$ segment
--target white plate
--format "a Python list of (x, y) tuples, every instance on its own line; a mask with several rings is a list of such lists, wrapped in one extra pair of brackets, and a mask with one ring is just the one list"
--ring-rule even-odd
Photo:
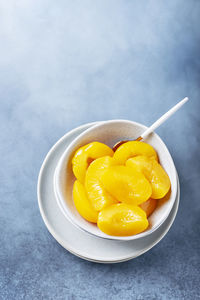
[(49, 231), (58, 242), (68, 251), (84, 259), (96, 262), (107, 263), (113, 263), (125, 261), (136, 257), (146, 252), (158, 243), (166, 234), (174, 221), (178, 208), (180, 193), (179, 181), (178, 184), (178, 191), (175, 203), (170, 214), (163, 224), (154, 232), (148, 236), (135, 241), (123, 241), (107, 240), (93, 236), (79, 229), (64, 217), (57, 204), (53, 189), (53, 185), (54, 171), (61, 156), (68, 145), (72, 140), (85, 130), (97, 123), (89, 123), (91, 124), (86, 124), (71, 131), (62, 137), (52, 148), (47, 155), (43, 163), (39, 174), (38, 183), (38, 201), (41, 215)]

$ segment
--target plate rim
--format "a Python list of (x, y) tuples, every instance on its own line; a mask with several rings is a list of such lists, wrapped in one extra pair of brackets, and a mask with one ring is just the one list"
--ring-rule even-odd
[[(61, 246), (68, 251), (78, 257), (84, 259), (88, 261), (99, 263), (118, 263), (127, 261), (135, 258), (143, 254), (148, 251), (161, 241), (161, 240), (167, 233), (171, 227), (175, 219), (178, 209), (179, 205), (180, 193), (180, 187), (178, 175), (177, 173), (177, 180), (178, 184), (177, 195), (174, 205), (171, 210), (175, 209), (171, 220), (167, 227), (164, 231), (156, 241), (152, 243), (150, 247), (147, 247), (138, 253), (138, 255), (135, 255), (127, 257), (127, 254), (125, 258), (109, 260), (100, 259), (96, 259), (93, 257), (88, 256), (80, 254), (80, 251), (76, 252), (70, 247), (70, 244), (67, 248), (64, 244), (62, 240), (53, 228), (49, 222), (44, 211), (42, 206), (42, 202), (40, 194), (41, 186), (41, 181), (44, 170), (47, 162), (52, 153), (54, 152), (56, 148), (64, 139), (73, 134), (77, 131), (85, 128), (87, 129), (96, 124), (105, 121), (100, 121), (96, 122), (92, 122), (81, 125), (69, 131), (64, 135), (51, 147), (46, 156), (41, 166), (38, 177), (37, 186), (37, 194), (39, 210), (43, 220), (47, 228), (50, 233)], [(127, 241), (120, 241), (122, 242), (129, 242)], [(57, 206), (57, 202), (55, 198), (56, 204)], [(165, 222), (168, 219), (166, 218)], [(55, 194), (54, 197), (56, 197)], [(99, 237), (94, 237), (97, 238)]]

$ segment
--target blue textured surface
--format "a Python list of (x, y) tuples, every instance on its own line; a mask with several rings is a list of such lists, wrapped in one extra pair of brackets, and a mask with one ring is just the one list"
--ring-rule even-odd
[[(162, 1), (57, 1), (14, 0), (0, 2), (0, 120), (1, 136), (0, 159), (0, 299), (176, 299), (199, 299), (200, 251), (200, 203), (199, 199), (200, 171), (200, 153), (199, 149), (200, 111), (200, 1), (191, 0), (187, 1), (176, 0)], [(97, 120), (118, 118), (131, 119), (148, 125), (184, 96), (189, 96), (191, 101), (157, 131), (170, 149), (179, 173), (181, 184), (181, 198), (179, 211), (175, 223), (165, 238), (149, 252), (134, 260), (116, 265), (102, 265), (84, 261), (70, 254), (57, 243), (46, 229), (39, 212), (36, 193), (37, 178), (40, 167), (47, 152), (56, 141), (69, 130), (81, 124)]]

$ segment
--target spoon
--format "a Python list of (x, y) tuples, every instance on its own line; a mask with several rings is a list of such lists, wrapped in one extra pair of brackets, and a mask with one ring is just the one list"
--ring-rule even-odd
[[(186, 97), (179, 102), (163, 115), (149, 127), (145, 130), (143, 134), (141, 135), (136, 139), (133, 140), (137, 141), (140, 141), (146, 137), (151, 133), (163, 123), (169, 118), (178, 110), (190, 99), (187, 97)], [(123, 140), (118, 142), (114, 145), (113, 149), (114, 153), (118, 148), (118, 147), (125, 143), (129, 141), (130, 140)]]

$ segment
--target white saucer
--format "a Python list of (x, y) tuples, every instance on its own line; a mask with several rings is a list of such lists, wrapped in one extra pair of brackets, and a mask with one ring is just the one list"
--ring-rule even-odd
[(90, 123), (79, 127), (71, 131), (62, 137), (52, 148), (47, 155), (43, 163), (39, 174), (38, 183), (38, 201), (41, 215), (49, 231), (58, 242), (67, 250), (75, 255), (87, 260), (102, 263), (113, 263), (125, 261), (132, 259), (146, 252), (154, 246), (163, 238), (170, 228), (175, 218), (178, 209), (180, 194), (179, 180), (177, 175), (178, 185), (178, 190), (176, 200), (170, 214), (161, 227), (149, 236), (138, 240), (124, 241), (107, 240), (93, 236), (76, 227), (64, 217), (57, 204), (53, 189), (53, 181), (55, 168), (61, 156), (68, 145), (72, 140), (85, 130), (97, 123)]

